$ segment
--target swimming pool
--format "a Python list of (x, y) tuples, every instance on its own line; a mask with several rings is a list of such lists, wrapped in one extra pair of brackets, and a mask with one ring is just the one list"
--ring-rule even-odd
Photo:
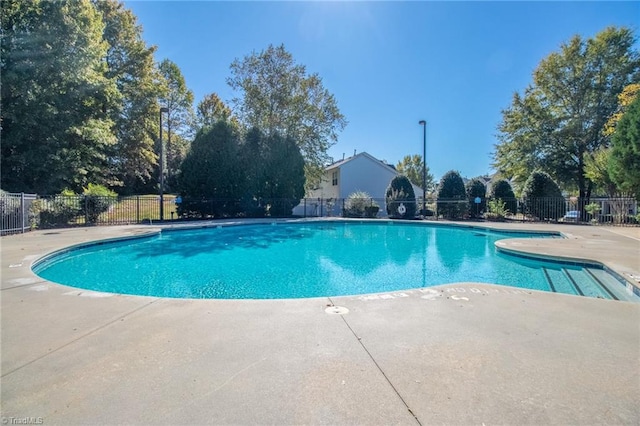
[(257, 299), (296, 298), (349, 295), (395, 291), (458, 282), (486, 282), (522, 288), (608, 298), (624, 298), (626, 292), (622, 283), (596, 265), (584, 265), (544, 261), (501, 253), (494, 248), (495, 241), (506, 238), (559, 238), (559, 234), (496, 231), (480, 228), (429, 225), (424, 223), (386, 222), (321, 221), (313, 222), (258, 224), (163, 231), (156, 235), (128, 240), (96, 243), (55, 253), (37, 262), (33, 269), (36, 274), (50, 281), (84, 289), (112, 293), (179, 298)]

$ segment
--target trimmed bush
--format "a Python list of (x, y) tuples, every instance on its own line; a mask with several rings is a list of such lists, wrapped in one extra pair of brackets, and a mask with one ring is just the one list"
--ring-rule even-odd
[(439, 185), (438, 192), (437, 213), (447, 219), (456, 219), (463, 218), (468, 209), (468, 203), (464, 183), (459, 173), (456, 171), (451, 170), (444, 175), (441, 180)]
[(565, 204), (565, 200), (558, 185), (547, 173), (539, 171), (534, 171), (529, 177), (525, 183), (523, 188), (524, 208), (524, 212), (542, 220), (557, 220), (564, 216), (566, 209)]
[(101, 214), (109, 210), (111, 206), (117, 203), (117, 194), (104, 186), (100, 185), (96, 185), (89, 183), (83, 192), (84, 198), (84, 206), (87, 224), (96, 224), (100, 215)]
[(357, 191), (349, 195), (345, 203), (345, 208), (342, 214), (346, 217), (375, 217), (377, 214), (380, 206), (373, 200), (369, 194), (363, 191)]
[(513, 190), (510, 184), (507, 180), (502, 179), (495, 182), (492, 186), (490, 192), (490, 198), (494, 199), (498, 199), (504, 201), (505, 203), (506, 210), (512, 214), (515, 214), (517, 211), (517, 201)]
[(392, 218), (403, 218), (414, 219), (416, 212), (416, 200), (414, 191), (410, 181), (406, 176), (398, 175), (392, 179), (386, 191), (386, 204), (387, 214)]
[[(486, 209), (486, 186), (483, 181), (478, 178), (474, 178), (467, 183), (466, 188), (466, 192), (469, 205), (469, 212), (471, 217), (476, 218), (481, 217)], [(479, 197), (481, 202), (478, 204), (475, 203), (475, 199)]]

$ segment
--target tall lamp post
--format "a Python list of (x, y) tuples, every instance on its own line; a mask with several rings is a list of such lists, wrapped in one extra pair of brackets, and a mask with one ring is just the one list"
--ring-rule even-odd
[(420, 119), (419, 124), (423, 126), (423, 174), (422, 178), (423, 198), (423, 205), (422, 214), (426, 217), (426, 121)]
[(159, 132), (160, 146), (160, 168), (159, 166), (160, 174), (160, 185), (159, 189), (160, 195), (160, 221), (162, 222), (164, 219), (164, 152), (163, 135), (162, 137), (163, 129), (163, 113), (168, 113), (169, 109), (166, 107), (161, 107), (159, 111), (159, 116), (160, 128)]

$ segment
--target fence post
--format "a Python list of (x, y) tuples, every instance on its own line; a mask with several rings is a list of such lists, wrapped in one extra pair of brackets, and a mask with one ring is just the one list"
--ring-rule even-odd
[(87, 197), (85, 194), (83, 197), (83, 201), (85, 217), (85, 222), (84, 226), (88, 226), (89, 221), (88, 214), (88, 202)]
[(138, 194), (136, 197), (136, 223), (140, 224), (140, 197)]
[(25, 206), (24, 193), (21, 192), (21, 207), (20, 211), (21, 215), (21, 233), (24, 233), (25, 227)]
[(307, 212), (306, 207), (306, 198), (304, 198), (304, 210), (303, 217), (305, 218), (307, 217), (306, 212)]

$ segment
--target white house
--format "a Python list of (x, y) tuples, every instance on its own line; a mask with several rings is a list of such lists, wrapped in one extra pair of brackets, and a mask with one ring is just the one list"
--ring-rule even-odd
[[(395, 168), (365, 152), (334, 163), (326, 167), (323, 178), (319, 187), (309, 192), (299, 206), (294, 210), (294, 214), (313, 216), (339, 215), (342, 210), (342, 202), (351, 194), (357, 191), (363, 191), (369, 194), (380, 206), (380, 216), (386, 216), (385, 195), (387, 187), (393, 178), (399, 174)], [(412, 185), (417, 199), (423, 197), (423, 191), (418, 186)]]

